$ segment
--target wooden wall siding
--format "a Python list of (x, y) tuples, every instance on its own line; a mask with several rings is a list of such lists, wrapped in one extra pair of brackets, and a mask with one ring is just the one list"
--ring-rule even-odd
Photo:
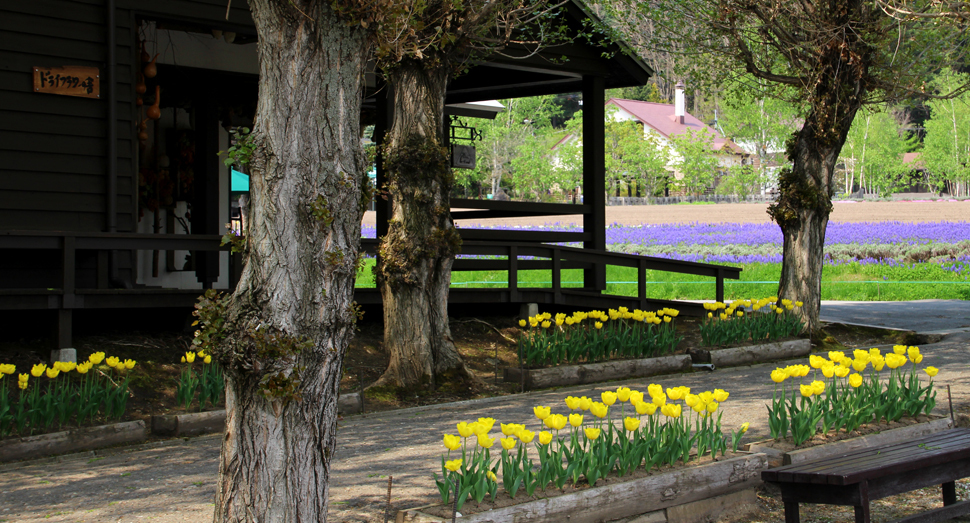
[[(101, 93), (107, 95), (105, 0), (34, 0), (23, 2), (3, 0), (0, 6), (0, 88), (0, 201), (0, 229), (101, 231), (106, 229), (106, 101), (36, 93), (32, 92), (32, 66), (92, 65), (101, 69)], [(119, 9), (116, 16), (118, 151), (118, 225), (120, 232), (133, 230), (135, 222), (135, 175), (133, 130), (134, 108), (133, 90), (135, 42), (133, 22), (129, 12)]]

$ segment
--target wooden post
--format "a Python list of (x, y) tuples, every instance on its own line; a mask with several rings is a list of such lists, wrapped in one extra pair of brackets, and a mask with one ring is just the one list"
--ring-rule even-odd
[(724, 275), (722, 269), (717, 269), (716, 282), (716, 301), (724, 303)]
[(508, 264), (508, 278), (509, 296), (510, 302), (514, 302), (518, 301), (517, 274), (517, 246), (512, 245), (509, 247)]
[[(584, 233), (592, 237), (584, 243), (583, 248), (605, 251), (606, 247), (605, 218), (606, 197), (605, 176), (605, 83), (602, 77), (585, 75), (583, 79), (583, 184), (584, 203), (591, 206), (591, 210), (583, 216)], [(604, 263), (595, 263), (592, 268), (584, 271), (584, 287), (588, 290), (604, 291), (606, 287), (606, 272)]]
[[(386, 180), (386, 173), (380, 151), (384, 144), (384, 139), (390, 126), (393, 115), (393, 96), (392, 87), (385, 83), (376, 96), (377, 100), (377, 114), (373, 138), (378, 148), (378, 153), (375, 160), (376, 164), (375, 193), (374, 199), (376, 216), (376, 236), (378, 240), (387, 234), (389, 227), (388, 222), (390, 213), (391, 203), (389, 196), (381, 192)], [(388, 196), (387, 201), (381, 196)]]

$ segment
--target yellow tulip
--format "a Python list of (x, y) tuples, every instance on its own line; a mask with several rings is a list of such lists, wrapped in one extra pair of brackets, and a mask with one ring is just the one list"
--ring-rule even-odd
[[(124, 365), (125, 369), (130, 370), (136, 365), (135, 361), (130, 359), (126, 359), (123, 365)], [(206, 356), (206, 359), (212, 359), (208, 356)], [(119, 369), (120, 371), (120, 366)]]
[(54, 368), (47, 368), (45, 372), (46, 372), (46, 376), (51, 379), (55, 378), (59, 375), (60, 371), (58, 369)]
[(650, 384), (648, 387), (648, 393), (652, 398), (658, 395), (663, 394), (663, 387), (657, 384)]
[(801, 384), (800, 389), (802, 396), (806, 397), (810, 397), (814, 395), (814, 390), (812, 386), (811, 385)]
[[(196, 356), (195, 352), (186, 352), (184, 356), (186, 362), (191, 363), (195, 361)], [(110, 357), (108, 362), (109, 366), (112, 366), (110, 362)]]
[(477, 442), (480, 447), (485, 448), (490, 448), (494, 445), (495, 438), (488, 437), (487, 433), (478, 433), (477, 436)]
[(588, 411), (593, 402), (590, 398), (584, 396), (580, 397), (579, 406), (580, 410), (584, 411)]
[(814, 395), (820, 395), (824, 392), (826, 388), (826, 384), (820, 380), (816, 380), (811, 383), (813, 389)]
[(629, 402), (634, 405), (643, 402), (644, 398), (644, 394), (639, 391), (632, 391), (629, 398)]
[(598, 329), (602, 329), (603, 325), (603, 323), (598, 321), (594, 323), (595, 328)]
[(701, 402), (706, 404), (714, 401), (714, 397), (713, 392), (709, 391), (704, 391), (706, 392), (701, 392), (698, 396)]
[(840, 362), (845, 356), (843, 352), (841, 351), (829, 351), (828, 353), (829, 359), (833, 362)]
[(105, 357), (105, 352), (98, 352), (92, 353), (89, 357), (89, 361), (95, 365), (99, 364), (103, 361)]
[(547, 329), (552, 326), (550, 321), (543, 321), (541, 324), (542, 328)]
[(630, 399), (632, 392), (629, 388), (620, 386), (617, 390), (616, 395), (617, 399), (621, 402), (626, 402)]
[(539, 434), (539, 443), (543, 445), (548, 445), (552, 440), (552, 434), (546, 431), (541, 431)]
[(781, 383), (789, 377), (787, 373), (783, 369), (777, 368), (773, 371), (772, 371), (770, 376), (772, 381), (776, 383)]
[(472, 431), (474, 435), (483, 434), (487, 433), (484, 428), (480, 423), (476, 421), (469, 424), (468, 426)]
[[(29, 374), (25, 373), (18, 375), (18, 381), (21, 382), (27, 382), (29, 379)], [(933, 367), (928, 367), (927, 370), (931, 368)]]
[(880, 349), (876, 348), (870, 348), (869, 350), (870, 358), (881, 356), (881, 352)]
[(741, 425), (740, 429), (740, 433), (746, 433), (749, 428), (749, 422), (745, 422)]
[(588, 427), (584, 429), (585, 436), (590, 440), (596, 440), (600, 435), (601, 429), (596, 428)]
[[(120, 362), (120, 358), (114, 356), (106, 358), (105, 363), (110, 367), (115, 368)], [(194, 360), (195, 355), (194, 351), (189, 353), (186, 353), (186, 357), (188, 360), (190, 362)], [(188, 357), (191, 353), (192, 357), (190, 360)]]
[(574, 427), (578, 427), (582, 425), (583, 421), (583, 415), (579, 414), (570, 414), (568, 418), (569, 424)]
[(681, 393), (682, 391), (678, 388), (666, 388), (666, 394), (669, 399), (674, 401), (682, 399), (683, 395)]
[(186, 363), (186, 359), (184, 355), (181, 358), (181, 363)]
[(855, 360), (862, 360), (866, 362), (869, 362), (871, 358), (871, 355), (869, 351), (861, 349), (855, 349), (853, 352), (853, 356)]
[(608, 406), (612, 406), (616, 402), (617, 398), (617, 394), (612, 391), (605, 391), (601, 393), (601, 398), (603, 403)]
[(518, 425), (513, 423), (506, 424), (502, 423), (500, 426), (502, 434), (506, 436), (514, 435), (518, 429)]
[(632, 432), (638, 429), (640, 425), (640, 419), (631, 417), (626, 417), (624, 420), (624, 426), (626, 430)]
[(85, 362), (87, 363), (83, 363), (76, 366), (76, 371), (80, 374), (86, 374), (90, 369), (92, 365), (90, 362)]
[(908, 354), (910, 360), (914, 360), (916, 356), (920, 354), (920, 352), (919, 348), (914, 346), (910, 346), (907, 350), (907, 354)]
[(486, 476), (489, 480), (493, 482), (497, 482), (497, 477), (495, 473), (490, 470), (486, 472)]
[(895, 369), (905, 364), (906, 362), (906, 357), (896, 353), (887, 355), (885, 359), (886, 365), (890, 367), (890, 369)]
[(444, 434), (443, 439), (443, 443), (445, 447), (449, 450), (458, 450), (461, 446), (461, 439), (457, 436), (448, 434)]
[(915, 364), (919, 364), (923, 359), (923, 355), (918, 353), (909, 359)]
[(564, 401), (567, 407), (571, 410), (575, 410), (579, 409), (580, 402), (580, 398), (571, 396), (567, 396)]
[(692, 394), (687, 394), (684, 399), (685, 404), (689, 407), (694, 407), (700, 400), (698, 395)]
[(682, 412), (681, 406), (678, 404), (669, 404), (667, 417), (678, 418), (681, 416)]
[(26, 390), (28, 387), (28, 382), (26, 381), (18, 381), (18, 387), (22, 390)]
[(536, 417), (540, 420), (545, 420), (550, 415), (551, 411), (551, 407), (536, 406), (534, 409), (534, 413)]
[(868, 361), (864, 361), (859, 359), (852, 360), (852, 368), (857, 372), (863, 372), (868, 365)]
[(842, 378), (846, 377), (852, 370), (849, 366), (840, 365), (835, 368), (834, 372), (837, 377)]
[(500, 442), (504, 450), (510, 450), (514, 448), (517, 442), (515, 438), (511, 437), (507, 437), (502, 439), (501, 437)]
[(5, 375), (10, 375), (16, 373), (16, 366), (13, 364), (0, 364), (0, 374)]
[(467, 438), (473, 435), (474, 431), (472, 427), (466, 422), (459, 422), (457, 425), (457, 429), (461, 437)]
[(715, 401), (712, 401), (706, 405), (706, 411), (709, 413), (713, 413), (717, 410), (719, 403)]
[(544, 421), (549, 422), (551, 419), (551, 424), (550, 428), (557, 430), (562, 430), (566, 426), (567, 422), (566, 416), (560, 414), (556, 414), (551, 416)]
[(660, 394), (652, 397), (652, 403), (653, 403), (658, 406), (662, 406), (666, 404), (667, 396), (662, 393)]
[(639, 415), (653, 415), (656, 411), (657, 405), (651, 402), (640, 401), (640, 402), (634, 404), (636, 411)]
[(835, 365), (830, 362), (826, 362), (826, 364), (822, 366), (821, 370), (825, 378), (832, 378), (835, 373)]
[(878, 357), (873, 357), (871, 360), (873, 367), (876, 371), (881, 371), (885, 365), (885, 361), (884, 357), (880, 356)]
[(894, 345), (893, 348), (894, 353), (898, 355), (901, 355), (907, 352), (907, 347), (904, 345)]
[(595, 416), (601, 419), (607, 416), (608, 410), (608, 406), (602, 403), (597, 402), (593, 402), (590, 408), (590, 412)]
[[(206, 355), (203, 360), (205, 364), (210, 364), (212, 360), (212, 359), (211, 355)], [(126, 361), (126, 365), (127, 367), (127, 363)]]
[(535, 433), (524, 428), (521, 428), (515, 435), (524, 443), (531, 443), (535, 437)]
[(445, 461), (445, 468), (450, 471), (455, 472), (461, 467), (462, 463), (462, 459), (455, 459), (457, 460)]
[(721, 389), (714, 389), (714, 399), (719, 402), (723, 402), (727, 400), (729, 396), (729, 393)]
[(33, 366), (30, 372), (34, 377), (40, 377), (44, 373), (47, 368), (46, 364), (41, 363)]
[(862, 374), (854, 373), (849, 376), (849, 383), (853, 388), (857, 388), (862, 385), (863, 379)]
[(924, 370), (930, 377), (934, 377), (938, 374), (939, 370), (935, 367), (931, 366), (927, 366)]
[(528, 322), (524, 319), (520, 319), (518, 323), (520, 327), (526, 327), (527, 323)]
[(811, 368), (818, 369), (823, 365), (824, 360), (822, 357), (812, 354), (809, 359)]
[(493, 427), (496, 420), (490, 417), (481, 417), (476, 421), (484, 427), (484, 432), (489, 432)]

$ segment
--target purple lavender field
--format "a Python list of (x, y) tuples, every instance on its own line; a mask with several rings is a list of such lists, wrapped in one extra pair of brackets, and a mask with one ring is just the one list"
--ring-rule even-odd
[[(918, 223), (884, 222), (844, 223), (830, 222), (826, 235), (823, 299), (861, 300), (970, 299), (970, 221)], [(615, 224), (607, 228), (608, 249), (619, 252), (743, 267), (741, 282), (729, 282), (725, 290), (735, 298), (770, 295), (776, 290), (782, 256), (782, 233), (776, 224), (695, 224), (627, 226)], [(669, 299), (705, 299), (714, 283), (690, 276), (655, 273), (647, 277), (663, 289), (663, 295)], [(637, 281), (632, 271), (611, 267), (607, 277), (611, 283), (609, 292), (624, 293), (636, 291), (627, 282)], [(486, 285), (488, 281), (504, 282), (504, 274), (472, 273), (454, 273), (453, 280), (455, 285)], [(537, 227), (521, 227), (516, 230), (578, 231), (582, 228), (574, 224), (552, 223)], [(535, 283), (542, 285), (549, 275), (535, 275)], [(364, 233), (372, 238), (375, 231), (371, 228)], [(501, 231), (510, 227), (492, 227)]]

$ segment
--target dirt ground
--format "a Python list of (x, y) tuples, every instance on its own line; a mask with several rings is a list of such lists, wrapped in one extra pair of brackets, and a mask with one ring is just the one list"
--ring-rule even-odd
[[(767, 213), (767, 204), (716, 204), (629, 206), (609, 206), (606, 210), (606, 224), (616, 223), (626, 225), (700, 222), (705, 223), (765, 223), (771, 221)], [(959, 201), (837, 202), (829, 219), (834, 222), (862, 222), (899, 221), (908, 223), (934, 221), (970, 221), (970, 200)], [(559, 222), (574, 223), (578, 219), (573, 216), (546, 216), (542, 217), (513, 218), (482, 220), (457, 220), (458, 227), (506, 225), (540, 225)], [(375, 213), (367, 212), (363, 224), (373, 226), (375, 222)]]

